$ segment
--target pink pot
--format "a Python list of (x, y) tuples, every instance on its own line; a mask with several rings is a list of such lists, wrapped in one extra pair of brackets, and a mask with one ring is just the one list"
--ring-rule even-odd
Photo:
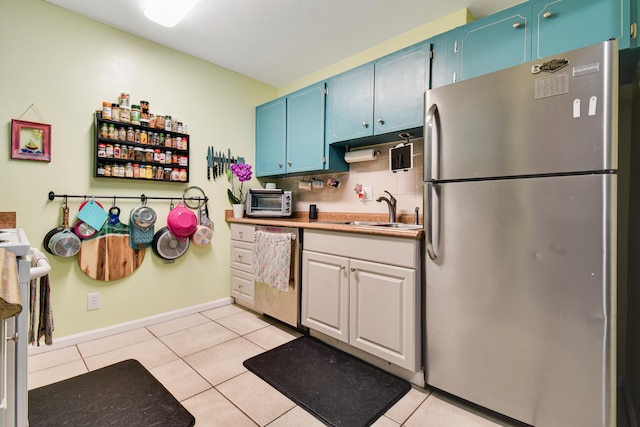
[(183, 203), (180, 203), (169, 212), (167, 219), (167, 227), (172, 234), (181, 239), (185, 239), (195, 232), (198, 225), (197, 217), (193, 211), (186, 207)]

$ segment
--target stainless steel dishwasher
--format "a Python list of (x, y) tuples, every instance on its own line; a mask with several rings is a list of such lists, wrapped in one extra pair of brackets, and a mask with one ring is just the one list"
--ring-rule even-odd
[(254, 230), (272, 233), (289, 233), (291, 236), (291, 257), (289, 277), (289, 285), (286, 291), (275, 289), (265, 282), (255, 281), (254, 298), (254, 304), (255, 310), (288, 324), (296, 328), (302, 329), (300, 321), (300, 298), (301, 256), (302, 244), (301, 246), (302, 232), (297, 228), (293, 228), (269, 226), (256, 226)]

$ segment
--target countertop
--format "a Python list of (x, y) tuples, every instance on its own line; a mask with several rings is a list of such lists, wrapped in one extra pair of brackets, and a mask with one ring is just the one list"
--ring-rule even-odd
[[(423, 229), (404, 229), (367, 227), (336, 223), (330, 223), (334, 221), (370, 221), (385, 222), (389, 220), (386, 214), (349, 213), (347, 212), (318, 212), (318, 220), (310, 220), (308, 217), (308, 212), (295, 212), (291, 217), (281, 218), (256, 218), (254, 217), (234, 218), (231, 210), (225, 210), (225, 221), (229, 223), (241, 223), (248, 224), (299, 228), (345, 232), (415, 239), (418, 240), (423, 238)], [(414, 220), (413, 215), (401, 214), (397, 217), (397, 222), (413, 224)], [(422, 225), (422, 216), (418, 220)]]

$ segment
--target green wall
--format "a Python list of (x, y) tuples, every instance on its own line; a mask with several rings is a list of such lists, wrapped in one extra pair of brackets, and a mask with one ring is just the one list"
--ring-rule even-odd
[[(112, 282), (90, 280), (80, 269), (76, 258), (49, 257), (51, 264), (52, 301), (56, 328), (54, 339), (213, 301), (229, 296), (229, 230), (224, 220), (224, 210), (230, 208), (226, 197), (227, 181), (206, 181), (206, 148), (209, 144), (244, 157), (251, 163), (254, 158), (254, 107), (276, 96), (275, 88), (70, 12), (40, 0), (0, 0), (0, 100), (0, 146), (0, 180), (2, 184), (0, 211), (17, 211), (17, 226), (25, 229), (33, 246), (42, 249), (42, 239), (49, 230), (61, 224), (61, 200), (49, 201), (46, 195), (51, 191), (61, 194), (138, 195), (179, 197), (188, 185), (201, 186), (211, 200), (210, 213), (215, 226), (213, 244), (205, 248), (192, 247), (173, 264), (165, 264), (148, 249), (140, 269), (128, 278)], [(97, 179), (92, 174), (93, 114), (105, 100), (115, 102), (120, 91), (129, 92), (133, 101), (148, 100), (152, 110), (177, 117), (188, 124), (191, 141), (190, 184), (175, 184)], [(52, 124), (52, 162), (45, 162), (10, 159), (11, 119), (24, 119)], [(165, 225), (169, 202), (149, 202), (159, 216), (156, 228)], [(102, 309), (86, 312), (86, 299), (89, 292), (100, 292)], [(127, 224), (129, 212), (139, 203), (133, 199), (117, 202), (122, 211), (121, 220)], [(69, 204), (73, 219), (81, 200), (72, 200)]]

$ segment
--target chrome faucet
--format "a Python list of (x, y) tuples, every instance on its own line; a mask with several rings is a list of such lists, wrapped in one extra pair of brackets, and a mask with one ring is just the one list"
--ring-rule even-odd
[(396, 220), (396, 200), (391, 194), (391, 193), (386, 190), (384, 192), (388, 194), (389, 198), (382, 196), (377, 198), (376, 201), (379, 202), (385, 201), (387, 203), (389, 211), (389, 222), (395, 222)]

